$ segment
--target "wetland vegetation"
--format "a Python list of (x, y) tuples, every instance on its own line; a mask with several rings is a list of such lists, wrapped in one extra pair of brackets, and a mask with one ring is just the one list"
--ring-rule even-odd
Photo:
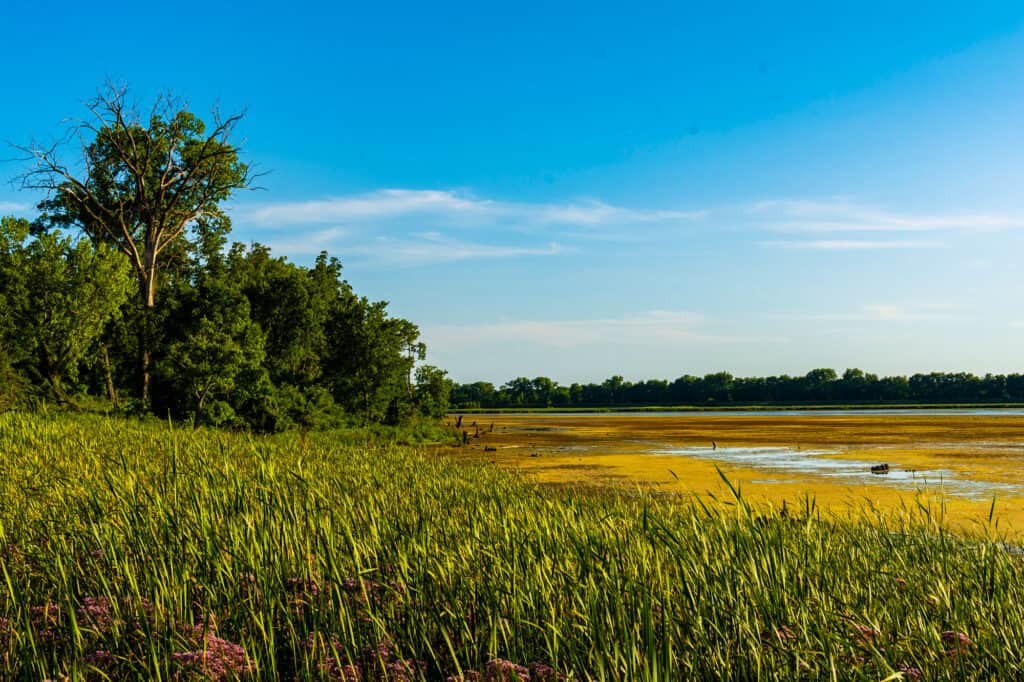
[(342, 445), (329, 432), (260, 436), (87, 416), (11, 414), (0, 416), (0, 498), (0, 677), (7, 679), (246, 679), (429, 680), (682, 679), (1012, 679), (1024, 663), (1018, 643), (1024, 636), (1024, 563), (991, 523), (978, 525), (970, 541), (948, 532), (941, 505), (909, 505), (901, 510), (833, 516), (809, 499), (785, 510), (755, 510), (736, 497), (711, 505), (643, 492), (541, 487), (509, 471), (425, 449), (392, 444)]

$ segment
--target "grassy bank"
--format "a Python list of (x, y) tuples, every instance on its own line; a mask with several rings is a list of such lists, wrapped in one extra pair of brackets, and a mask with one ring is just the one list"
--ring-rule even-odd
[(466, 465), (427, 450), (391, 444), (340, 444), (329, 433), (261, 438), (91, 417), (59, 418), (6, 414), (0, 422), (0, 679), (335, 679), (339, 680), (456, 679), (881, 679), (894, 674), (936, 679), (1012, 679), (1024, 662), (1024, 568), (1021, 558), (990, 538), (966, 542), (943, 530), (940, 508), (838, 520), (819, 514), (811, 504), (785, 515), (746, 511), (742, 504), (711, 511), (674, 498), (619, 493), (595, 494), (536, 487), (494, 467)]

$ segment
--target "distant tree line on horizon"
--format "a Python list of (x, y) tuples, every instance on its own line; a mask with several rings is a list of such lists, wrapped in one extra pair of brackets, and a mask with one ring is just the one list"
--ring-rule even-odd
[(955, 403), (1024, 402), (1024, 374), (976, 376), (970, 373), (920, 373), (909, 376), (878, 376), (852, 367), (840, 375), (833, 369), (820, 368), (801, 376), (736, 377), (725, 371), (702, 376), (684, 375), (672, 381), (654, 379), (632, 383), (617, 375), (598, 383), (562, 385), (546, 377), (529, 378), (519, 377), (497, 387), (488, 382), (456, 384), (451, 393), (451, 409), (575, 407), (674, 406), (696, 406), (762, 404)]
[(311, 268), (291, 263), (261, 245), (228, 244), (231, 221), (220, 206), (234, 191), (250, 187), (252, 173), (230, 138), (239, 116), (215, 117), (210, 128), (176, 100), (161, 97), (146, 115), (138, 114), (122, 89), (107, 87), (88, 105), (90, 116), (70, 130), (68, 139), (83, 140), (82, 157), (69, 164), (57, 156), (58, 147), (33, 144), (21, 148), (32, 165), (22, 177), (22, 187), (45, 193), (36, 218), (0, 218), (0, 410), (50, 401), (73, 407), (105, 400), (111, 409), (191, 420), (195, 423), (267, 431), (358, 423), (405, 423), (419, 416), (439, 417), (446, 411), (451, 383), (443, 370), (423, 364), (426, 351), (415, 323), (388, 315), (386, 302), (361, 298), (341, 276), (341, 263), (322, 252)]

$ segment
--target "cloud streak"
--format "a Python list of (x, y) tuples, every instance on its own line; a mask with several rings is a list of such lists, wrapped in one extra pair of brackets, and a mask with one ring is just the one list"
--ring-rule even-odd
[(851, 322), (909, 322), (932, 321), (949, 321), (958, 319), (957, 312), (958, 306), (948, 303), (930, 303), (910, 305), (887, 303), (872, 303), (863, 305), (852, 311), (843, 311), (831, 313), (768, 315), (770, 319), (785, 321), (828, 321)]
[(778, 240), (761, 242), (763, 245), (791, 249), (840, 251), (878, 250), (901, 249), (940, 248), (946, 245), (940, 242), (929, 240), (869, 240), (847, 239), (832, 239), (828, 240)]
[(791, 199), (762, 201), (751, 205), (751, 212), (756, 222), (773, 231), (797, 233), (823, 233), (836, 232), (859, 233), (901, 232), (970, 231), (986, 231), (1012, 229), (1024, 227), (1024, 218), (1019, 216), (983, 213), (932, 215), (894, 212), (863, 205), (844, 198), (826, 200)]
[(273, 251), (295, 256), (309, 256), (325, 251), (345, 254), (347, 258), (353, 258), (375, 264), (399, 266), (416, 266), (476, 259), (497, 259), (536, 256), (550, 256), (562, 253), (565, 249), (555, 241), (540, 245), (507, 245), (480, 243), (449, 238), (437, 232), (416, 233), (402, 237), (380, 236), (367, 240), (349, 230), (334, 227), (305, 233), (300, 238), (284, 239), (270, 239), (266, 243)]
[(1015, 216), (983, 213), (925, 214), (878, 209), (844, 197), (820, 199), (775, 199), (694, 210), (622, 207), (597, 199), (562, 202), (500, 201), (457, 190), (394, 188), (320, 199), (235, 206), (237, 223), (253, 230), (275, 249), (291, 255), (310, 255), (326, 249), (377, 264), (410, 265), (483, 259), (549, 256), (572, 250), (566, 244), (601, 250), (600, 241), (661, 246), (679, 244), (679, 229), (724, 245), (741, 242), (785, 250), (846, 253), (947, 248), (950, 234), (1024, 228), (1024, 220)]
[(409, 239), (381, 237), (368, 245), (364, 244), (349, 249), (349, 253), (360, 255), (374, 262), (393, 265), (425, 265), (477, 259), (497, 259), (536, 256), (553, 256), (561, 253), (565, 250), (557, 243), (553, 242), (540, 246), (519, 246), (486, 244), (450, 239), (439, 235), (431, 234)]
[(427, 218), (454, 226), (472, 226), (503, 225), (538, 226), (557, 225), (583, 227), (644, 225), (690, 222), (707, 216), (707, 211), (651, 210), (620, 207), (597, 200), (588, 200), (566, 203), (542, 203), (508, 202), (480, 198), (450, 190), (385, 189), (369, 193), (306, 201), (286, 202), (239, 208), (241, 216), (250, 223), (263, 227), (331, 223), (353, 223), (368, 224), (406, 219)]
[(29, 210), (29, 205), (27, 204), (8, 201), (0, 201), (0, 212), (15, 212), (19, 213)]

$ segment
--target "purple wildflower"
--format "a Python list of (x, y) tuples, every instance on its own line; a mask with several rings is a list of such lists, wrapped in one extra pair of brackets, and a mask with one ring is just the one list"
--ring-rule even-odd
[(62, 615), (62, 610), (58, 604), (47, 603), (45, 606), (35, 606), (30, 609), (30, 619), (32, 627), (39, 635), (43, 639), (54, 639), (57, 635), (57, 631)]
[(948, 630), (941, 633), (941, 640), (946, 650), (946, 654), (953, 657), (966, 652), (974, 643), (964, 632)]
[(104, 650), (97, 650), (85, 656), (83, 661), (87, 664), (100, 669), (104, 669), (114, 666), (118, 660), (110, 651)]
[(286, 579), (285, 583), (288, 590), (297, 595), (303, 597), (316, 597), (320, 595), (322, 590), (321, 586), (316, 580), (296, 577)]
[(896, 669), (904, 675), (905, 679), (912, 680), (918, 680), (922, 679), (923, 673), (919, 668), (901, 665)]
[(325, 641), (319, 633), (311, 632), (307, 636), (304, 642), (304, 648), (311, 661), (316, 667), (322, 679), (343, 682), (359, 682), (363, 679), (362, 668), (358, 663), (353, 663), (342, 665), (341, 661), (346, 660), (341, 641), (336, 636), (331, 635)]
[(172, 658), (185, 672), (199, 675), (206, 680), (219, 681), (233, 679), (252, 672), (253, 667), (243, 647), (212, 634), (209, 629), (199, 626), (193, 629), (193, 634), (200, 636), (195, 650), (173, 653)]
[(503, 659), (493, 659), (488, 661), (485, 667), (484, 679), (490, 682), (530, 682), (530, 672), (528, 668)]
[(388, 661), (393, 655), (392, 648), (392, 644), (390, 640), (386, 638), (378, 642), (375, 647), (366, 647), (364, 650), (364, 657), (368, 660), (373, 660)]
[(114, 625), (116, 621), (111, 607), (111, 603), (108, 597), (104, 596), (97, 597), (87, 597), (83, 598), (81, 607), (78, 610), (79, 616), (81, 620), (92, 625), (98, 632), (105, 632), (110, 630)]
[(8, 641), (14, 633), (14, 628), (9, 619), (0, 615), (0, 648), (6, 648), (6, 646)]
[(418, 667), (415, 661), (411, 660), (395, 660), (386, 664), (384, 668), (384, 679), (390, 682), (411, 682), (413, 679)]
[(529, 666), (532, 682), (562, 682), (565, 678), (549, 665), (541, 662), (531, 662)]
[(480, 672), (473, 670), (469, 670), (460, 675), (448, 676), (445, 682), (483, 682), (483, 677)]
[(766, 630), (761, 634), (761, 639), (765, 646), (777, 645), (781, 643), (783, 644), (794, 641), (798, 638), (791, 628), (786, 625), (777, 627)]
[(856, 644), (865, 647), (871, 647), (875, 645), (878, 638), (880, 637), (880, 633), (872, 627), (865, 625), (854, 625), (854, 639)]

